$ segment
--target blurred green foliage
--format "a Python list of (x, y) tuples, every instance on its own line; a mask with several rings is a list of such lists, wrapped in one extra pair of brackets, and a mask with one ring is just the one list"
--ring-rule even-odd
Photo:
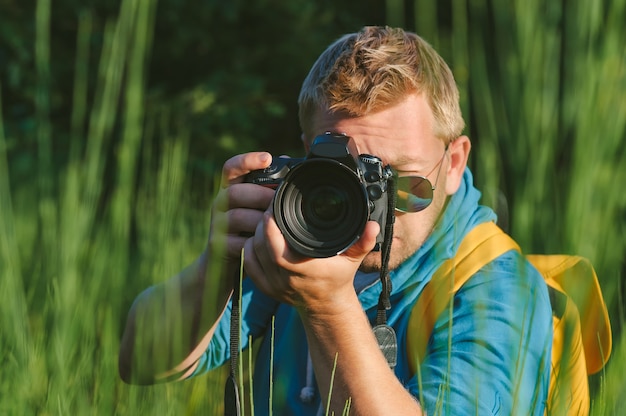
[[(290, 1), (264, 0), (251, 2), (210, 0), (201, 2), (178, 0), (161, 0), (155, 5), (146, 46), (149, 50), (144, 73), (145, 92), (142, 101), (147, 123), (165, 118), (189, 131), (191, 136), (192, 164), (201, 174), (212, 173), (224, 159), (240, 151), (263, 148), (278, 152), (300, 151), (296, 99), (300, 84), (317, 55), (327, 44), (344, 31), (357, 29), (368, 21), (381, 21), (382, 4), (376, 1), (360, 2), (354, 0), (343, 2), (296, 0)], [(1, 0), (0, 5), (0, 77), (9, 150), (16, 161), (12, 167), (16, 180), (35, 168), (36, 142), (34, 132), (36, 128), (37, 86), (44, 84), (48, 91), (47, 104), (53, 131), (52, 143), (56, 167), (66, 163), (71, 140), (70, 116), (73, 105), (92, 107), (98, 83), (102, 81), (98, 71), (107, 32), (120, 10), (121, 1), (96, 0), (85, 3), (69, 0), (55, 1), (50, 12), (49, 28), (46, 34), (50, 57), (46, 80), (37, 65), (36, 54), (35, 2)], [(76, 71), (84, 71), (86, 95), (82, 101), (76, 102)], [(88, 30), (77, 40), (77, 32), (81, 20), (88, 20)], [(142, 140), (152, 140), (156, 146), (163, 141), (163, 133), (157, 130), (154, 136)], [(115, 151), (115, 144), (119, 139), (113, 131), (108, 157)], [(86, 54), (82, 62), (77, 62), (77, 51), (81, 46)], [(83, 125), (73, 133), (83, 137), (88, 134)], [(115, 119), (116, 130), (123, 121)]]
[(595, 384), (594, 414), (618, 414), (626, 355), (623, 327), (623, 278), (626, 267), (626, 195), (621, 188), (626, 179), (626, 47), (626, 0), (528, 1), (469, 0), (359, 0), (221, 1), (147, 0), (37, 1), (0, 0), (0, 328), (0, 365), (0, 414), (219, 414), (222, 373), (191, 381), (149, 388), (125, 386), (116, 374), (116, 354), (126, 312), (138, 291), (177, 272), (197, 256), (205, 242), (213, 190), (223, 161), (235, 153), (263, 149), (278, 154), (301, 154), (296, 100), (301, 82), (318, 54), (337, 36), (367, 24), (390, 24), (416, 31), (433, 44), (451, 66), (460, 88), (462, 106), (473, 148), (470, 164), (486, 201), (500, 212), (509, 230), (526, 251), (578, 253), (590, 258), (596, 267), (611, 312), (615, 338), (614, 356)]

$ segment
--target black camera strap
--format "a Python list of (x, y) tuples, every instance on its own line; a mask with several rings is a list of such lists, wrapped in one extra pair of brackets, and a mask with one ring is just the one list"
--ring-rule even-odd
[(240, 398), (237, 377), (240, 342), (240, 318), (241, 306), (240, 302), (241, 296), (241, 277), (243, 265), (243, 251), (242, 249), (241, 260), (241, 268), (238, 272), (234, 273), (230, 327), (230, 371), (226, 381), (224, 393), (224, 416), (241, 416), (241, 411)]
[(391, 326), (387, 325), (387, 312), (391, 307), (390, 297), (392, 289), (392, 285), (389, 273), (389, 260), (393, 235), (393, 229), (395, 218), (395, 210), (396, 198), (395, 183), (393, 177), (388, 178), (388, 206), (385, 227), (384, 240), (381, 247), (381, 268), (380, 272), (381, 288), (381, 292), (379, 297), (376, 324), (373, 329), (376, 338), (378, 342), (379, 346), (389, 365), (393, 369), (397, 362), (397, 338), (395, 332)]

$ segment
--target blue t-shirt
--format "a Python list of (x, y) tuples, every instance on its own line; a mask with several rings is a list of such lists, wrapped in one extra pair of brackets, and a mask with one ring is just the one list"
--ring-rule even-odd
[[(397, 377), (410, 393), (417, 397), (428, 414), (480, 415), (543, 414), (549, 386), (552, 331), (552, 314), (547, 290), (543, 277), (518, 253), (511, 250), (478, 271), (455, 295), (452, 315), (445, 313), (436, 321), (419, 374), (412, 374), (408, 366), (406, 344), (408, 318), (414, 304), (432, 275), (446, 259), (453, 257), (463, 237), (477, 224), (496, 220), (492, 209), (477, 204), (481, 194), (473, 186), (471, 173), (467, 168), (460, 188), (450, 199), (441, 218), (431, 234), (418, 251), (390, 273), (393, 286), (388, 322), (395, 330), (398, 338), (398, 361), (394, 370)], [(254, 370), (254, 410), (256, 415), (268, 415), (271, 408), (274, 415), (316, 416), (322, 404), (318, 393), (311, 400), (302, 396), (303, 388), (310, 390), (316, 384), (311, 382), (306, 336), (298, 314), (292, 307), (279, 303), (261, 293), (249, 279), (244, 279), (242, 295), (242, 348), (248, 347), (250, 337), (254, 340), (261, 338)], [(221, 319), (208, 348), (201, 358), (193, 375), (199, 374), (222, 365), (229, 360), (230, 304)], [(355, 287), (364, 310), (374, 325), (381, 285), (376, 274), (356, 274)]]

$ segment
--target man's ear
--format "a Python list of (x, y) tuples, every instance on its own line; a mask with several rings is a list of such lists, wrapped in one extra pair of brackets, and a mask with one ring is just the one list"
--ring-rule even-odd
[(449, 158), (449, 164), (446, 173), (446, 182), (445, 191), (447, 195), (452, 195), (458, 190), (467, 164), (469, 155), (471, 148), (471, 142), (467, 136), (460, 136), (449, 144), (448, 148)]

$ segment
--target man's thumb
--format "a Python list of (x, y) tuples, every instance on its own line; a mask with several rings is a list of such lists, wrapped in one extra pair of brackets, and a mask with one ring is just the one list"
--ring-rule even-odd
[(365, 226), (361, 237), (344, 253), (349, 257), (357, 258), (361, 259), (370, 252), (371, 252), (375, 245), (377, 236), (379, 235), (380, 227), (378, 223), (374, 221), (368, 221)]

